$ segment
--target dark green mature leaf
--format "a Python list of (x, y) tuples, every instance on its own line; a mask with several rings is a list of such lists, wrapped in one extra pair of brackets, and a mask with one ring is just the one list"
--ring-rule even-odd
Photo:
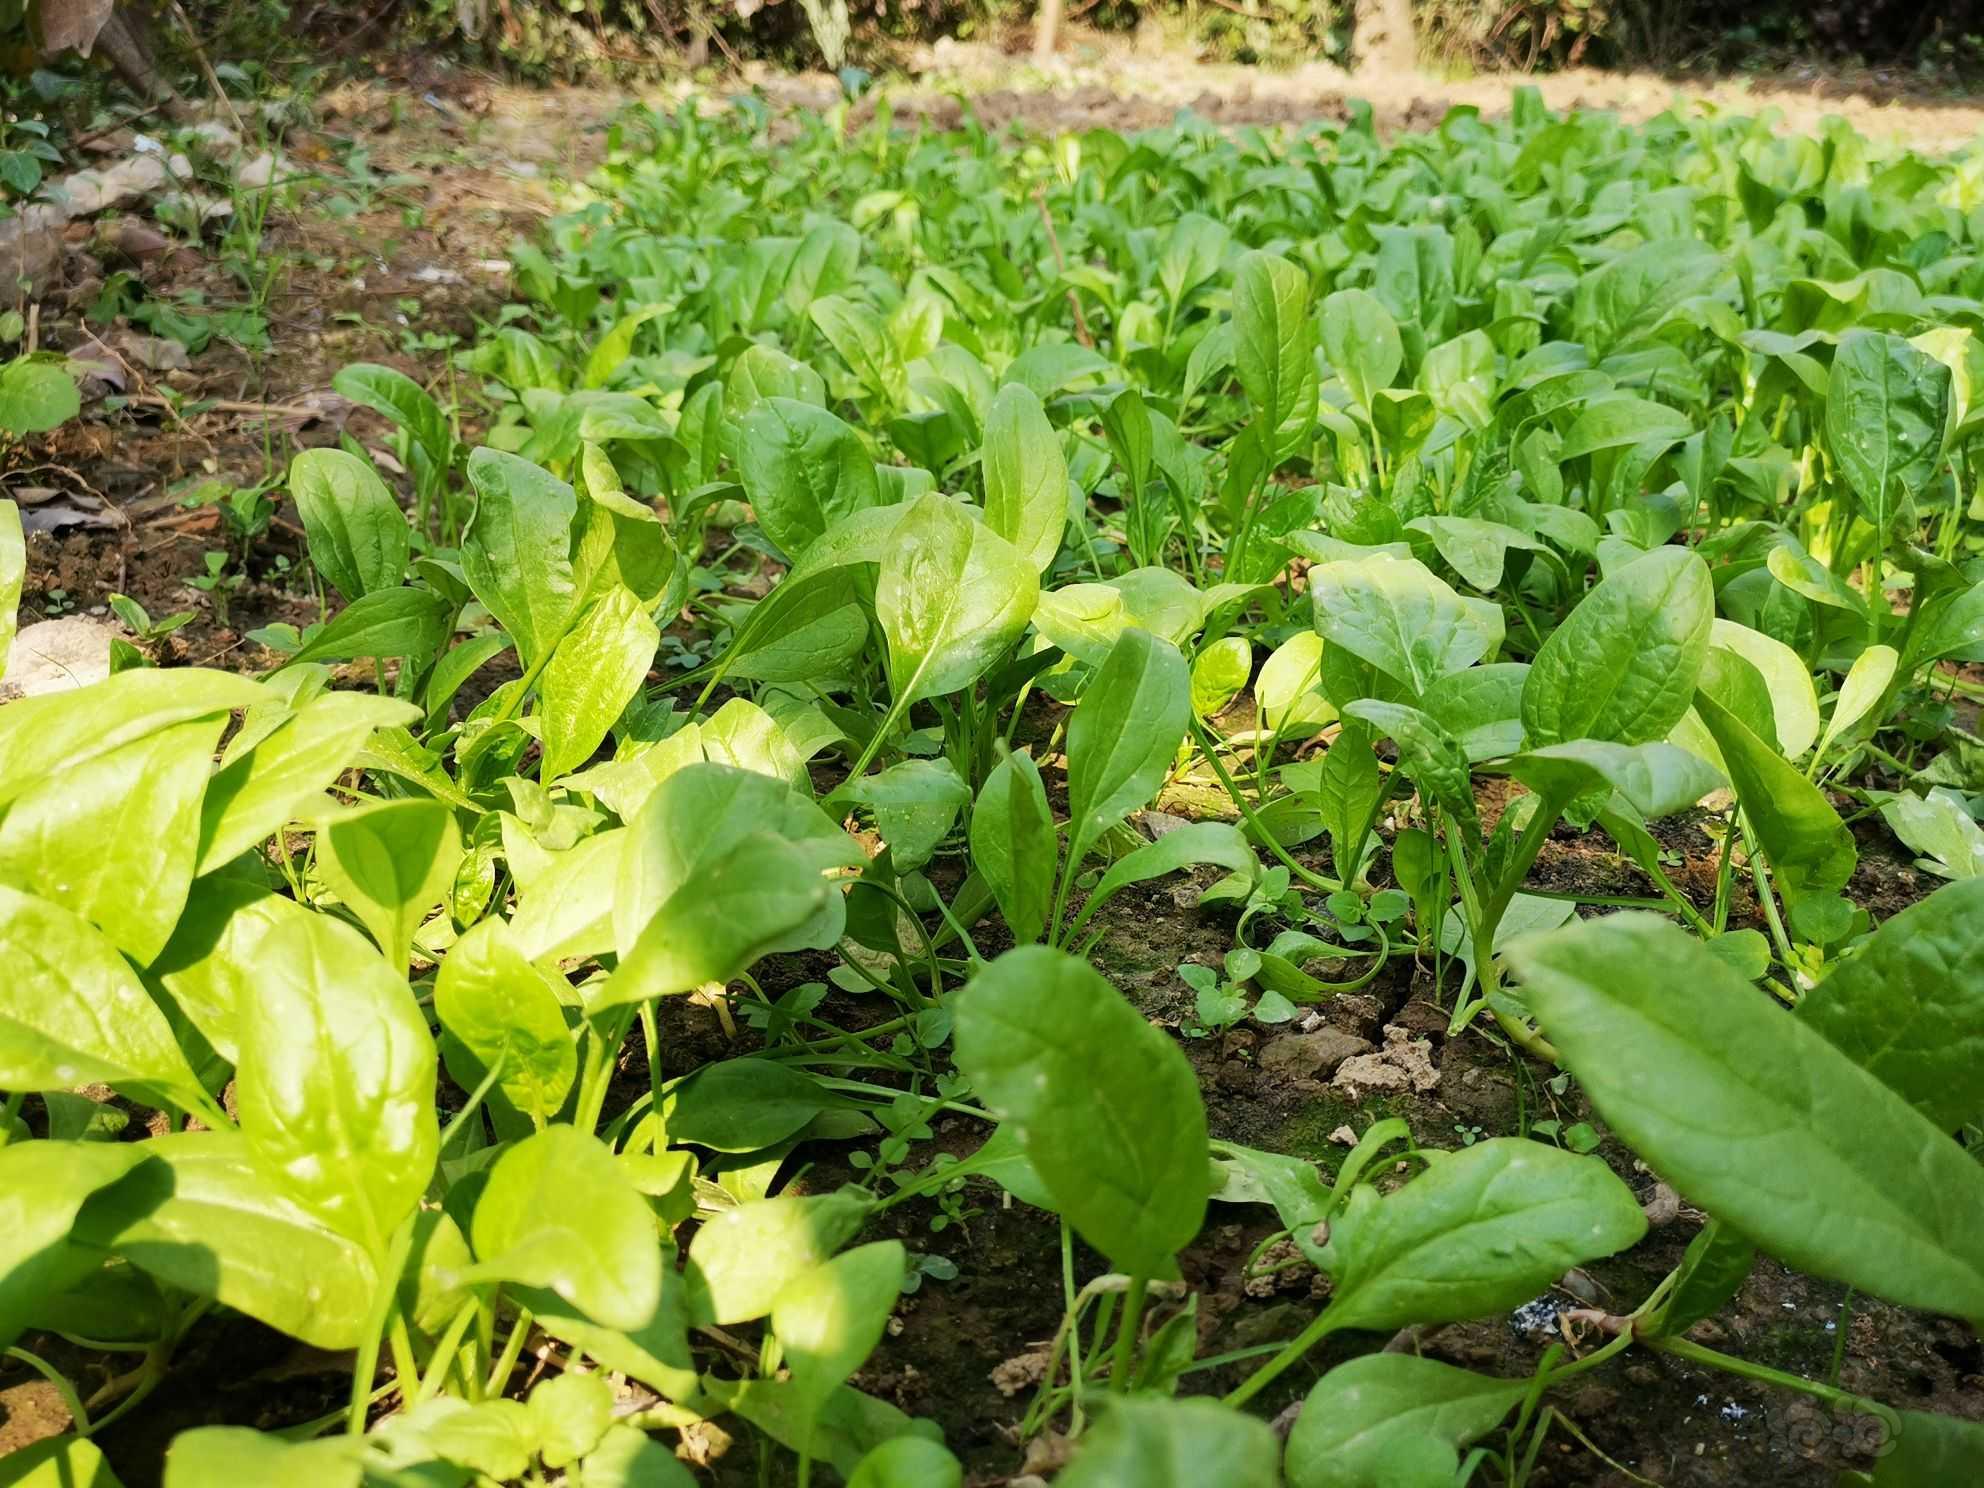
[(139, 963), (149, 962), (168, 941), (193, 879), (198, 851), (201, 804), (224, 714), (172, 725), (46, 778), (18, 796), (0, 820), (0, 883), (40, 896), (89, 920)]
[(895, 526), (882, 559), (875, 594), (875, 611), (888, 645), (890, 686), (897, 707), (970, 687), (1018, 639), (1033, 611), (1038, 595), (1037, 575), (1019, 551), (950, 498), (933, 492), (920, 498)]
[(50, 431), (78, 415), (80, 408), (80, 396), (74, 378), (58, 363), (16, 357), (0, 369), (0, 431), (17, 437)]
[(987, 416), (982, 456), (987, 526), (1006, 540), (1038, 573), (1047, 570), (1059, 549), (1068, 513), (1068, 472), (1059, 439), (1037, 396), (1022, 384), (1009, 382), (996, 393)]
[(1833, 359), (1827, 387), (1825, 422), (1827, 441), (1866, 519), (1885, 540), (1915, 493), (1926, 487), (1941, 456), (1951, 400), (1951, 372), (1942, 362), (1896, 335), (1854, 329), (1841, 338)]
[(496, 1087), (516, 1110), (538, 1120), (550, 1120), (562, 1106), (578, 1073), (576, 1047), (562, 1010), (562, 981), (527, 959), (516, 944), (508, 923), (494, 916), (473, 926), (449, 949), (435, 980), (434, 1009), (454, 1045), (473, 1059), (473, 1068), (454, 1069), (456, 1054), (449, 1052), (450, 1074), (463, 1089), (475, 1090), (491, 1070), (498, 1071)]
[(1799, 1002), (1798, 1012), (1806, 1023), (1946, 1131), (1984, 1115), (1984, 877), (1949, 884), (1886, 922), (1853, 956), (1828, 975)]
[(1335, 291), (1322, 301), (1321, 338), (1323, 353), (1357, 405), (1368, 413), (1375, 404), (1377, 391), (1391, 387), (1402, 366), (1403, 352), (1397, 323), (1386, 306), (1367, 290), (1354, 288)]
[(1503, 635), (1502, 610), (1492, 601), (1464, 598), (1417, 560), (1377, 557), (1328, 563), (1309, 571), (1317, 628), (1328, 644), (1341, 647), (1420, 696), (1440, 678), (1475, 664), (1499, 645)]
[(204, 1092), (173, 1037), (168, 1023), (113, 945), (96, 929), (70, 911), (38, 897), (0, 885), (0, 964), (8, 969), (0, 981), (0, 1090), (27, 1091), (67, 1090), (99, 1080), (199, 1110)]
[(664, 1115), (669, 1142), (700, 1146), (727, 1153), (753, 1152), (768, 1148), (797, 1133), (824, 1110), (844, 1109), (850, 1104), (796, 1068), (775, 1059), (744, 1057), (708, 1063), (674, 1085), (667, 1093)]
[(1181, 1053), (1084, 962), (1046, 947), (1027, 947), (1006, 953), (974, 979), (957, 1004), (956, 1061), (988, 1106), (1017, 1130), (1028, 1159), (1078, 1233), (1121, 1269), (1143, 1276), (1173, 1275), (1176, 1255), (1202, 1224), (1210, 1183), (1204, 1112), (1190, 1066)]
[(433, 1095), (438, 1060), (428, 1026), (405, 980), (379, 959), (355, 930), (328, 916), (315, 915), (278, 925), (258, 944), (255, 995), (236, 1010), (240, 1058), (236, 1089), (242, 1134), (252, 1153), (287, 1193), (333, 1228), (382, 1255), (389, 1238), (426, 1189), (438, 1154), (439, 1134)]
[(1710, 644), (1715, 599), (1707, 565), (1688, 549), (1669, 547), (1651, 552), (1601, 581), (1545, 640), (1534, 659), (1523, 690), (1522, 717), (1531, 748), (1582, 738), (1633, 744), (1664, 737), (1684, 715), (1692, 699)]
[(367, 462), (340, 448), (302, 450), (291, 462), (287, 483), (305, 529), (311, 560), (321, 576), (351, 602), (370, 592), (396, 587), (404, 574), (410, 549), (410, 529), (392, 493)]
[(1122, 632), (1086, 688), (1068, 725), (1069, 866), (1072, 873), (1099, 837), (1152, 798), (1162, 783), (1189, 722), (1189, 674), (1183, 658), (1174, 645), (1132, 626)]
[(1265, 1422), (1207, 1399), (1113, 1398), (1106, 1413), (1084, 1437), (1074, 1461), (1055, 1479), (1061, 1488), (1251, 1488), (1276, 1488), (1278, 1444)]
[(1292, 1488), (1448, 1488), (1459, 1466), (1459, 1449), (1488, 1432), (1530, 1393), (1532, 1380), (1498, 1380), (1410, 1354), (1376, 1353), (1353, 1359), (1330, 1370), (1308, 1395), (1289, 1437), (1285, 1469)]
[(619, 1330), (639, 1329), (653, 1318), (662, 1295), (662, 1251), (654, 1217), (606, 1145), (571, 1126), (553, 1124), (507, 1150), (496, 1162), (476, 1203), (470, 1236), (478, 1262), (471, 1277), (547, 1288), (595, 1322)]
[(1306, 271), (1285, 259), (1265, 252), (1245, 254), (1236, 267), (1232, 292), (1236, 371), (1266, 440), (1271, 465), (1306, 437), (1317, 409), (1316, 327), (1310, 304), (1310, 286)]
[(1691, 1200), (1789, 1264), (1897, 1302), (1974, 1319), (1984, 1316), (1984, 1233), (1974, 1220), (1984, 1209), (1984, 1171), (1931, 1122), (1802, 1021), (1778, 1010), (1714, 955), (1673, 924), (1649, 915), (1628, 912), (1517, 942), (1507, 952), (1522, 977), (1524, 999), (1611, 1127)]
[(968, 831), (973, 866), (985, 879), (1017, 945), (1039, 940), (1050, 914), (1057, 863), (1057, 834), (1039, 770), (1029, 755), (1011, 751), (990, 772), (973, 809)]
[(1366, 699), (1347, 704), (1342, 714), (1368, 724), (1378, 734), (1392, 739), (1398, 748), (1401, 769), (1475, 838), (1480, 832), (1467, 754), (1457, 739), (1432, 715), (1409, 705)]
[(1694, 424), (1686, 414), (1660, 403), (1629, 396), (1611, 396), (1587, 404), (1569, 430), (1556, 458), (1566, 462), (1599, 451), (1660, 441), (1671, 445), (1694, 433)]
[(1696, 694), (1695, 707), (1719, 747), (1746, 818), (1776, 875), (1778, 886), (1796, 914), (1798, 901), (1834, 894), (1849, 882), (1858, 858), (1853, 836), (1816, 786), (1705, 691)]
[(455, 607), (441, 594), (424, 588), (392, 587), (364, 594), (348, 605), (288, 659), (284, 665), (341, 660), (409, 657), (423, 661), (438, 651), (447, 638)]
[(1323, 1265), (1337, 1284), (1329, 1313), (1335, 1327), (1387, 1330), (1413, 1322), (1455, 1321), (1505, 1310), (1531, 1298), (1570, 1268), (1627, 1248), (1644, 1234), (1647, 1223), (1633, 1194), (1601, 1160), (1518, 1138), (1497, 1138), (1452, 1152), (1430, 1154), (1426, 1172), (1383, 1199), (1368, 1185), (1354, 1189), (1333, 1222)]
[(830, 527), (860, 511), (883, 503), (873, 457), (855, 430), (826, 409), (783, 397), (770, 397), (746, 413), (738, 425), (738, 477), (767, 536), (790, 558), (799, 559)]
[(1470, 667), (1437, 680), (1421, 697), (1421, 706), (1454, 734), (1471, 764), (1512, 754), (1521, 748), (1524, 734), (1520, 716), (1520, 698), (1529, 669), (1527, 663), (1505, 662)]
[(571, 624), (580, 598), (570, 558), (572, 528), (578, 501), (572, 488), (526, 460), (485, 447), (471, 454), (466, 471), (478, 500), (462, 542), (460, 566), (469, 586), (514, 641), (527, 667), (548, 653)]
[(146, 1141), (143, 1149), (153, 1159), (85, 1207), (74, 1230), (77, 1240), (122, 1255), (151, 1276), (193, 1295), (211, 1297), (307, 1344), (326, 1349), (350, 1349), (357, 1344), (377, 1286), (375, 1266), (362, 1244), (326, 1226), (273, 1185), (243, 1139), (229, 1132), (171, 1134)]
[(1697, 1323), (1717, 1312), (1737, 1294), (1753, 1268), (1757, 1251), (1745, 1238), (1712, 1218), (1691, 1242), (1678, 1269), (1675, 1283), (1664, 1303), (1639, 1326), (1651, 1337), (1681, 1336)]
[(1984, 1457), (1984, 1425), (1968, 1420), (1920, 1412), (1906, 1411), (1899, 1413), (1900, 1426), (1891, 1449), (1878, 1457), (1873, 1476), (1873, 1488), (1941, 1488), (1971, 1481)]
[(146, 1157), (143, 1143), (15, 1141), (0, 1149), (0, 1349), (10, 1345), (49, 1297), (60, 1295), (101, 1267), (102, 1252), (71, 1242), (70, 1231), (83, 1205), (96, 1193), (123, 1178)]

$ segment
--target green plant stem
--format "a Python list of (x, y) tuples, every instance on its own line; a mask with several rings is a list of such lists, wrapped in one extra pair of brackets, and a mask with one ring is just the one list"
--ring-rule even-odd
[(1883, 1420), (1894, 1430), (1899, 1430), (1899, 1420), (1892, 1408), (1880, 1402), (1825, 1384), (1713, 1350), (1679, 1337), (1641, 1338), (1643, 1343), (1659, 1352), (1745, 1378), (1790, 1389), (1823, 1401), (1836, 1408), (1874, 1416)]
[(94, 1430), (90, 1417), (78, 1393), (66, 1376), (38, 1356), (25, 1349), (11, 1346), (0, 1352), (0, 1356), (12, 1359), (28, 1366), (50, 1383), (61, 1397), (72, 1418), (77, 1434), (86, 1437)]
[(0, 1147), (6, 1146), (11, 1139), (13, 1129), (23, 1105), (26, 1092), (16, 1091), (8, 1094), (4, 1106), (0, 1108)]
[(1335, 1323), (1329, 1308), (1325, 1307), (1324, 1311), (1273, 1357), (1223, 1398), (1222, 1403), (1231, 1408), (1236, 1408), (1246, 1403), (1293, 1365), (1334, 1330)]
[(521, 1309), (506, 1340), (502, 1354), (497, 1359), (485, 1384), (485, 1395), (494, 1397), (501, 1394), (520, 1357), (534, 1319), (529, 1309)]
[(1110, 1388), (1113, 1393), (1126, 1393), (1130, 1386), (1131, 1364), (1147, 1296), (1148, 1278), (1138, 1275), (1132, 1277), (1116, 1335), (1111, 1369)]
[(1339, 891), (1343, 886), (1340, 881), (1315, 873), (1294, 859), (1264, 825), (1242, 797), (1237, 785), (1216, 757), (1215, 746), (1200, 723), (1194, 718), (1190, 725), (1200, 749), (1226, 792), (1252, 831), (1252, 835), (1301, 881), (1322, 892), (1331, 893)]
[[(373, 1303), (361, 1333), (361, 1341), (354, 1364), (351, 1394), (347, 1418), (347, 1432), (352, 1435), (363, 1434), (382, 1342), (397, 1303), (398, 1283), (411, 1251), (416, 1218), (410, 1214), (396, 1230), (380, 1266)], [(403, 1375), (398, 1382), (403, 1390), (408, 1384)]]
[(495, 1085), (503, 1068), (499, 1062), (488, 1070), (461, 1110), (452, 1117), (440, 1135), (439, 1150), (445, 1152), (461, 1127), (479, 1108), (482, 1101)]

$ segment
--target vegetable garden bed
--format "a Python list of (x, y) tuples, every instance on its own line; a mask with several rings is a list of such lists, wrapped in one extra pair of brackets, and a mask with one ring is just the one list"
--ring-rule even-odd
[[(334, 385), (394, 429), (386, 473), (356, 439), (297, 453), (286, 486), (328, 604), (314, 623), (265, 627), (266, 673), (155, 666), (163, 647), (124, 644), (108, 681), (0, 706), (0, 1344), (58, 1394), (70, 1428), (0, 1461), (0, 1484), (851, 1482), (893, 1488), (1047, 1475), (1078, 1485), (1819, 1482), (1969, 1484), (1983, 1461), (1984, 852), (1978, 463), (1979, 165), (1877, 149), (1842, 125), (1796, 140), (1743, 118), (1555, 116), (1522, 92), (1503, 121), (1458, 108), (1433, 132), (1380, 141), (1367, 116), (1289, 131), (1017, 132), (774, 118), (757, 106), (622, 115), (580, 200), (514, 253), (514, 298), (435, 387), (359, 362)], [(22, 550), (0, 505), (0, 578), (18, 589)]]

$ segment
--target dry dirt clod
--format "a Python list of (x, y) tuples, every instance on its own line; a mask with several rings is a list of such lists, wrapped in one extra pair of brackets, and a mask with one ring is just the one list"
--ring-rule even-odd
[(1432, 1060), (1432, 1046), (1429, 1040), (1412, 1038), (1409, 1032), (1395, 1024), (1384, 1028), (1385, 1045), (1377, 1052), (1355, 1056), (1342, 1062), (1330, 1085), (1357, 1100), (1372, 1094), (1423, 1092), (1433, 1089), (1439, 1082), (1439, 1072)]
[(1303, 1080), (1330, 1077), (1348, 1058), (1372, 1052), (1374, 1046), (1366, 1039), (1336, 1028), (1325, 1027), (1313, 1032), (1283, 1035), (1272, 1040), (1260, 1051), (1260, 1068), (1265, 1075), (1286, 1080)]

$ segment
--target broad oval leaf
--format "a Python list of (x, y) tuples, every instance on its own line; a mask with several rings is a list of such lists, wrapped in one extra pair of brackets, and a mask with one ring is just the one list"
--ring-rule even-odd
[(1544, 642), (1531, 664), (1522, 695), (1522, 719), (1531, 748), (1582, 738), (1632, 744), (1662, 738), (1677, 724), (1691, 703), (1709, 646), (1713, 619), (1713, 588), (1706, 563), (1687, 548), (1668, 547), (1655, 550), (1602, 580)]
[(466, 473), (478, 499), (462, 542), (460, 566), (470, 588), (515, 642), (527, 667), (548, 653), (570, 624), (580, 599), (570, 559), (571, 535), (578, 504), (572, 487), (518, 456), (482, 447), (471, 454)]
[[(576, 1045), (562, 1013), (561, 981), (524, 957), (505, 921), (493, 917), (477, 923), (455, 943), (443, 960), (435, 982), (434, 1007), (441, 1024), (456, 1041), (449, 1054), (450, 1074), (463, 1089), (474, 1090), (492, 1070), (497, 1072), (497, 1089), (518, 1110), (540, 1122), (557, 1115), (577, 1075)], [(473, 1059), (474, 1068), (454, 1069), (456, 1046)]]
[(71, 1241), (70, 1232), (80, 1210), (93, 1195), (123, 1178), (148, 1157), (143, 1143), (15, 1141), (0, 1149), (0, 1349), (10, 1345), (32, 1318), (38, 1305), (80, 1283), (102, 1265), (102, 1253)]
[(828, 1259), (859, 1231), (876, 1202), (853, 1189), (814, 1196), (787, 1195), (750, 1201), (716, 1215), (699, 1229), (690, 1245), (684, 1276), (690, 1318), (696, 1323), (725, 1325), (749, 1321), (769, 1314), (786, 1284)]
[(968, 832), (972, 864), (986, 882), (1017, 945), (1038, 941), (1050, 916), (1057, 861), (1057, 833), (1038, 767), (1026, 753), (1008, 752), (988, 775), (972, 811)]
[(740, 419), (737, 434), (738, 477), (763, 530), (786, 556), (798, 560), (833, 525), (882, 501), (873, 458), (855, 430), (823, 407), (774, 395), (755, 406)]
[(1106, 1414), (1084, 1436), (1074, 1461), (1055, 1478), (1059, 1488), (1238, 1488), (1276, 1488), (1278, 1443), (1265, 1422), (1207, 1399), (1112, 1398)]
[(957, 1063), (987, 1105), (1016, 1130), (1029, 1160), (1074, 1229), (1124, 1271), (1148, 1277), (1174, 1274), (1174, 1255), (1198, 1232), (1211, 1186), (1204, 1111), (1190, 1065), (1169, 1039), (1148, 1024), (1101, 976), (1081, 960), (1044, 947), (1027, 947), (1006, 953), (973, 980), (958, 1002), (955, 1029)]
[(900, 1241), (886, 1240), (857, 1247), (825, 1261), (785, 1283), (771, 1307), (771, 1322), (795, 1386), (810, 1410), (817, 1411), (831, 1393), (849, 1379), (879, 1344), (900, 1294), (907, 1260)]
[(982, 457), (987, 525), (1007, 541), (1039, 573), (1047, 571), (1058, 552), (1068, 513), (1068, 471), (1058, 435), (1048, 420), (1039, 398), (1021, 383), (1008, 383), (996, 393), (987, 417)]
[(1156, 795), (1189, 723), (1189, 674), (1183, 658), (1174, 645), (1134, 626), (1123, 631), (1089, 683), (1068, 724), (1069, 865), (1071, 873), (1101, 835)]
[(1952, 379), (1948, 366), (1900, 337), (1868, 330), (1852, 330), (1842, 337), (1833, 357), (1827, 388), (1825, 422), (1827, 441), (1867, 520), (1885, 540), (1913, 494), (1925, 488), (1941, 456), (1948, 419)]
[(962, 690), (978, 679), (1022, 633), (1038, 598), (1037, 576), (1027, 560), (1013, 546), (948, 497), (934, 492), (921, 497), (897, 523), (882, 558), (874, 605), (888, 648), (890, 686), (897, 709), (905, 709), (913, 702)]
[(1368, 663), (1421, 697), (1438, 679), (1472, 665), (1498, 647), (1504, 634), (1501, 608), (1492, 601), (1464, 598), (1417, 560), (1377, 557), (1322, 564), (1309, 573), (1317, 629), (1327, 642)]
[(1353, 1359), (1330, 1370), (1309, 1393), (1289, 1437), (1285, 1466), (1290, 1488), (1448, 1488), (1459, 1466), (1459, 1448), (1487, 1433), (1531, 1392), (1531, 1379), (1498, 1380), (1411, 1354), (1377, 1353)]
[(592, 1136), (567, 1125), (552, 1125), (506, 1150), (496, 1162), (475, 1207), (470, 1236), (477, 1259), (473, 1279), (509, 1281), (550, 1290), (597, 1323), (619, 1330), (639, 1330), (655, 1315), (662, 1293), (662, 1249), (654, 1217), (607, 1147)]
[(237, 1091), (242, 1136), (255, 1156), (290, 1195), (330, 1225), (382, 1254), (391, 1235), (428, 1186), (438, 1152), (439, 1136), (434, 1097), (437, 1057), (428, 1026), (405, 980), (388, 968), (353, 929), (327, 916), (313, 915), (276, 926), (257, 946), (255, 995), (236, 1011), (240, 1056)]
[(591, 603), (556, 648), (540, 679), (543, 750), (540, 778), (548, 783), (583, 765), (598, 748), (645, 680), (660, 643), (660, 631), (637, 597), (623, 585), (615, 584)]
[(311, 560), (323, 578), (351, 602), (370, 592), (398, 586), (405, 571), (410, 549), (410, 529), (396, 500), (368, 462), (340, 448), (319, 448), (298, 452), (289, 467), (288, 484), (304, 526)]
[(1623, 1250), (1645, 1234), (1646, 1220), (1632, 1192), (1602, 1161), (1520, 1138), (1496, 1138), (1454, 1151), (1429, 1155), (1427, 1171), (1384, 1198), (1367, 1185), (1353, 1190), (1333, 1221), (1323, 1264), (1337, 1286), (1328, 1314), (1333, 1326), (1387, 1331), (1412, 1322), (1455, 1321), (1507, 1310), (1535, 1296), (1571, 1267)]
[(1976, 1320), (1984, 1316), (1984, 1171), (1945, 1133), (1804, 1022), (1778, 1009), (1684, 931), (1652, 915), (1626, 912), (1513, 943), (1507, 955), (1521, 974), (1523, 998), (1610, 1126), (1689, 1199), (1788, 1263), (1896, 1302)]
[(381, 802), (335, 815), (321, 825), (317, 835), (318, 873), (367, 929), (392, 966), (403, 969), (409, 961), (414, 933), (428, 912), (444, 901), (463, 855), (463, 844), (452, 812), (444, 803), (420, 797)]

